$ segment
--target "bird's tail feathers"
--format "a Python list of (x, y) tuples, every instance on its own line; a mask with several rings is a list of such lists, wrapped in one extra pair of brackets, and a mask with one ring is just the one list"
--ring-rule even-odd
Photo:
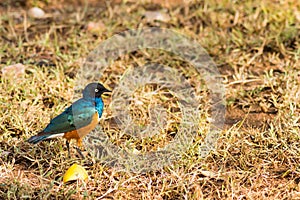
[(36, 135), (31, 137), (27, 140), (27, 142), (35, 144), (40, 142), (44, 140), (46, 140), (51, 138), (60, 137), (64, 135), (62, 134), (57, 134), (49, 133), (41, 132)]

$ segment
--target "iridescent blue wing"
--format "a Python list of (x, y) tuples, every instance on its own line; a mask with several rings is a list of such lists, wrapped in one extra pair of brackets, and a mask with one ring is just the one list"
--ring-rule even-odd
[(96, 104), (91, 101), (87, 101), (83, 99), (80, 99), (74, 103), (69, 107), (62, 113), (56, 117), (51, 120), (49, 124), (43, 131), (45, 133), (63, 133), (75, 130), (81, 128), (90, 124), (95, 113), (96, 112), (95, 105)]

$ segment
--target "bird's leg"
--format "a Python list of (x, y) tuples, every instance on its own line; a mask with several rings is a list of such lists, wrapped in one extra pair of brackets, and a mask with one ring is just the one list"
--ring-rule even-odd
[(68, 156), (70, 159), (70, 147), (69, 142), (70, 141), (66, 140), (66, 144), (68, 152)]
[(85, 159), (85, 157), (79, 147), (75, 147), (75, 148), (79, 154), (82, 159)]
[(85, 159), (85, 157), (82, 152), (80, 148), (82, 145), (82, 140), (80, 139), (77, 140), (77, 146), (79, 147), (75, 147), (75, 148), (79, 154), (82, 159)]

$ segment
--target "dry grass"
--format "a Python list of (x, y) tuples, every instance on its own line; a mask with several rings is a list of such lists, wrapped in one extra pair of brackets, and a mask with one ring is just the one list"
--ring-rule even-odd
[[(18, 76), (1, 74), (0, 109), (0, 199), (36, 198), (41, 199), (94, 199), (99, 197), (109, 199), (300, 199), (300, 145), (299, 141), (300, 125), (300, 69), (299, 65), (300, 47), (300, 4), (297, 0), (283, 1), (257, 1), (241, 2), (237, 1), (193, 2), (166, 7), (171, 20), (167, 22), (149, 21), (142, 16), (146, 10), (160, 10), (162, 5), (147, 2), (99, 3), (95, 1), (75, 3), (70, 0), (66, 0), (58, 6), (52, 1), (5, 1), (0, 3), (0, 68), (15, 63), (23, 63), (26, 67), (25, 73)], [(123, 30), (148, 26), (156, 26), (174, 29), (198, 41), (208, 52), (216, 63), (226, 85), (226, 97), (227, 109), (225, 126), (217, 145), (217, 149), (204, 159), (199, 158), (197, 144), (204, 136), (196, 137), (195, 146), (189, 150), (181, 160), (158, 171), (139, 174), (122, 170), (97, 163), (91, 165), (85, 160), (78, 159), (72, 150), (73, 157), (69, 159), (63, 140), (54, 140), (36, 145), (29, 145), (25, 140), (46, 125), (52, 117), (59, 113), (73, 101), (73, 89), (76, 73), (83, 60), (98, 43)], [(135, 91), (130, 108), (131, 114), (142, 127), (149, 124), (149, 107), (158, 104), (167, 109), (167, 123), (159, 135), (151, 135), (151, 139), (140, 139), (125, 134), (114, 125), (111, 114), (111, 98), (105, 98), (106, 107), (101, 125), (113, 143), (123, 148), (148, 152), (166, 144), (175, 136), (180, 115), (175, 97), (162, 90), (152, 93), (158, 88), (154, 85), (148, 85)], [(193, 71), (186, 70), (188, 65), (165, 52), (147, 50), (138, 51), (122, 57), (108, 68), (100, 81), (113, 89), (117, 86), (126, 68), (145, 64), (149, 60), (166, 64), (173, 67), (186, 77), (191, 85), (196, 88), (202, 112), (200, 132), (204, 132), (207, 123), (205, 118), (208, 114), (206, 89), (199, 80), (199, 76)], [(62, 185), (62, 177), (67, 168), (75, 162), (85, 166), (90, 176), (89, 183), (78, 182), (70, 185)], [(32, 6), (40, 6), (51, 16), (42, 20), (28, 18), (24, 12)], [(102, 21), (102, 28), (97, 31), (88, 31), (87, 23)]]

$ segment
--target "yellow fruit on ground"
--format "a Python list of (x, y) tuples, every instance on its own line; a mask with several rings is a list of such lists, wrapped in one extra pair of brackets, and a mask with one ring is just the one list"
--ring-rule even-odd
[(87, 181), (88, 179), (88, 174), (86, 170), (81, 166), (76, 164), (73, 164), (65, 173), (63, 177), (63, 182), (66, 183), (70, 181), (79, 180)]

